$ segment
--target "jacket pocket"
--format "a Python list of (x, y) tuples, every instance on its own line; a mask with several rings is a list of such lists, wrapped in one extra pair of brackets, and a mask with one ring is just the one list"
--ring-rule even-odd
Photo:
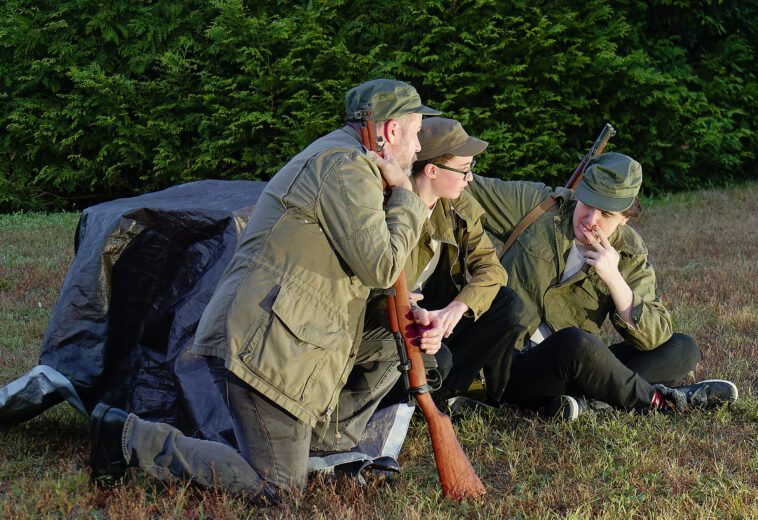
[(318, 301), (311, 295), (296, 289), (290, 285), (283, 285), (272, 307), (272, 311), (289, 329), (299, 340), (327, 349), (338, 349), (341, 345), (341, 341), (336, 341), (343, 339), (345, 334), (346, 318), (340, 310), (333, 308), (331, 302)]
[(531, 226), (524, 230), (521, 235), (517, 238), (517, 242), (525, 253), (537, 258), (547, 261), (554, 261), (556, 253), (553, 243), (547, 231), (544, 227), (536, 226)]
[(586, 278), (580, 282), (566, 284), (550, 289), (546, 295), (545, 302), (546, 316), (550, 316), (550, 323), (556, 329), (575, 326), (593, 334), (598, 334), (607, 313), (591, 282)]
[(346, 337), (346, 317), (336, 309), (291, 285), (281, 285), (268, 317), (256, 327), (249, 344), (240, 358), (252, 371), (282, 393), (295, 400), (303, 400), (319, 377), (334, 378), (335, 382), (339, 375), (322, 373), (323, 366), (332, 366), (336, 358), (344, 356)]
[(557, 261), (553, 244), (550, 240), (545, 229), (538, 226), (529, 226), (517, 239), (512, 251), (505, 257), (513, 263), (509, 265), (503, 264), (509, 274), (518, 279), (523, 289), (541, 299), (546, 289), (554, 283), (556, 277)]

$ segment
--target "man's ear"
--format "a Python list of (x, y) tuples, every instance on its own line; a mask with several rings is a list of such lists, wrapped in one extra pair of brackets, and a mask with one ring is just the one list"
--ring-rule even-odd
[(385, 120), (383, 131), (384, 131), (384, 139), (390, 144), (396, 144), (400, 136), (400, 130), (398, 121), (393, 119)]
[(621, 226), (625, 226), (629, 219), (628, 217), (624, 217), (619, 223), (618, 225)]

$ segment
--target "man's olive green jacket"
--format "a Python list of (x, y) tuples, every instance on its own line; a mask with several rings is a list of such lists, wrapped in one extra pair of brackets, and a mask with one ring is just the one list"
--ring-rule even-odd
[(352, 367), (360, 340), (369, 287), (390, 287), (404, 266), (409, 252), (416, 244), (429, 208), (413, 191), (395, 189), (384, 208), (380, 170), (361, 144), (359, 134), (347, 126), (318, 139), (290, 161), (273, 177), (260, 197), (233, 256), (200, 321), (192, 349), (194, 353), (223, 358), (228, 369), (259, 392), (310, 426), (329, 419)]
[[(572, 191), (561, 188), (554, 190), (539, 183), (500, 180), (475, 176), (468, 189), (485, 210), (484, 227), (498, 239), (505, 241), (512, 230), (528, 212), (552, 194), (558, 198), (559, 203), (525, 229), (501, 260), (509, 276), (509, 285), (525, 303), (524, 322), (529, 338), (543, 319), (553, 331), (574, 326), (597, 335), (606, 317), (610, 316), (613, 325), (626, 342), (640, 350), (651, 350), (668, 340), (672, 334), (671, 316), (655, 294), (655, 273), (648, 261), (648, 251), (640, 235), (628, 225), (618, 227), (608, 240), (620, 255), (619, 271), (633, 292), (632, 320), (636, 326), (636, 330), (627, 324), (618, 314), (607, 287), (590, 266), (586, 265), (578, 272), (564, 282), (559, 281), (565, 267), (565, 262), (574, 240), (572, 218), (576, 201), (571, 199)], [(519, 350), (523, 343), (514, 346)]]
[[(425, 295), (447, 295), (450, 301), (454, 299), (464, 303), (468, 306), (472, 317), (476, 319), (489, 309), (491, 303), (501, 287), (507, 284), (507, 276), (499, 261), (494, 248), (481, 223), (484, 210), (465, 190), (456, 200), (440, 199), (435, 206), (430, 217), (424, 223), (418, 244), (408, 257), (405, 269), (409, 290), (413, 290), (418, 278), (433, 256), (431, 241), (438, 240), (442, 249), (440, 263), (450, 274), (446, 277), (433, 277), (429, 279), (424, 291)], [(436, 296), (435, 300), (440, 301), (440, 296)], [(419, 305), (425, 306), (422, 300)]]

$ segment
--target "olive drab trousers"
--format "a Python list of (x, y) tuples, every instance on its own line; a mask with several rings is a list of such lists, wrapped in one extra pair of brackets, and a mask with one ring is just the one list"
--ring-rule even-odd
[(329, 423), (320, 424), (313, 429), (253, 389), (230, 372), (225, 372), (228, 401), (239, 451), (226, 444), (189, 437), (170, 425), (151, 422), (130, 414), (124, 429), (122, 446), (127, 462), (162, 480), (188, 478), (201, 486), (218, 487), (235, 494), (275, 502), (280, 498), (281, 492), (291, 486), (302, 490), (306, 485), (310, 449), (344, 451), (355, 446), (382, 398), (394, 385), (399, 377), (397, 351), (394, 342), (386, 329), (368, 327), (356, 354), (356, 361), (347, 383), (340, 393), (338, 406)]

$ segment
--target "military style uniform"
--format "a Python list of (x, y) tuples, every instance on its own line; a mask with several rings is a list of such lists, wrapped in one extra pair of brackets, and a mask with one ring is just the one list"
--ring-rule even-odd
[(416, 281), (433, 256), (432, 241), (439, 241), (441, 249), (441, 257), (435, 271), (423, 286), (421, 306), (428, 309), (441, 309), (455, 299), (470, 307), (448, 338), (443, 339), (444, 348), (435, 356), (446, 387), (459, 391), (465, 391), (493, 351), (503, 348), (501, 322), (502, 308), (510, 304), (503, 289), (507, 282), (507, 274), (500, 264), (491, 241), (482, 226), (483, 208), (465, 191), (455, 200), (439, 199), (430, 217), (423, 226), (418, 246), (410, 255), (406, 264), (409, 290), (418, 290)]
[(526, 228), (502, 259), (502, 264), (512, 276), (509, 285), (521, 299), (531, 304), (526, 318), (528, 335), (533, 334), (542, 320), (546, 321), (554, 332), (573, 325), (596, 335), (608, 316), (623, 339), (639, 350), (652, 350), (669, 339), (672, 334), (671, 316), (655, 293), (655, 273), (647, 258), (648, 251), (640, 235), (629, 226), (619, 226), (608, 239), (611, 244), (620, 254), (619, 271), (634, 292), (632, 318), (638, 329), (631, 328), (618, 314), (605, 284), (587, 264), (566, 281), (560, 282), (566, 259), (574, 241), (572, 217), (576, 201), (571, 199), (572, 191), (564, 189), (554, 190), (540, 183), (522, 182), (507, 182), (476, 176), (470, 185), (471, 193), (487, 207), (486, 226), (494, 236), (505, 239), (516, 224), (534, 207), (551, 195), (555, 195), (560, 202)]
[(484, 210), (468, 193), (464, 192), (456, 200), (440, 199), (423, 225), (417, 247), (413, 249), (406, 262), (405, 269), (409, 291), (414, 289), (418, 278), (434, 255), (431, 244), (432, 240), (440, 241), (443, 249), (440, 262), (449, 276), (435, 277), (435, 283), (425, 290), (424, 296), (438, 301), (447, 299), (447, 304), (454, 299), (466, 304), (470, 310), (471, 317), (477, 319), (487, 310), (500, 288), (507, 283), (507, 276), (498, 259), (489, 237), (484, 232), (480, 219), (484, 214)]
[[(139, 466), (158, 478), (191, 477), (198, 485), (221, 486), (228, 491), (276, 501), (284, 486), (305, 487), (313, 427), (329, 423), (338, 413), (339, 396), (357, 361), (370, 366), (379, 358), (378, 378), (356, 391), (375, 403), (391, 385), (380, 385), (397, 362), (385, 352), (371, 352), (373, 344), (362, 342), (366, 302), (372, 287), (389, 287), (397, 278), (417, 240), (429, 210), (420, 197), (408, 189), (396, 188), (384, 204), (381, 173), (374, 158), (362, 144), (360, 135), (350, 124), (319, 138), (291, 160), (269, 182), (260, 197), (235, 251), (199, 323), (191, 353), (222, 358), (228, 371), (227, 395), (239, 452), (224, 444), (187, 437), (171, 426), (145, 421), (132, 414), (126, 419), (121, 440), (125, 463)], [(369, 111), (379, 122), (408, 114), (439, 114), (422, 104), (415, 88), (400, 81), (372, 80), (348, 91), (346, 98), (347, 121), (361, 120)]]
[(358, 132), (347, 126), (316, 141), (299, 154), (272, 179), (261, 196), (236, 251), (199, 324), (192, 352), (224, 358), (230, 372), (306, 424), (314, 426), (320, 421), (328, 421), (336, 406), (339, 391), (346, 381), (361, 340), (365, 305), (371, 287), (389, 287), (400, 273), (409, 252), (416, 243), (428, 210), (418, 195), (403, 189), (394, 190), (385, 208), (382, 204), (381, 174), (361, 144)]
[[(618, 314), (607, 287), (594, 270), (586, 265), (562, 283), (561, 278), (574, 238), (572, 216), (576, 203), (571, 190), (560, 188), (555, 190), (540, 183), (498, 180), (476, 176), (469, 186), (472, 195), (485, 209), (485, 228), (497, 239), (504, 241), (521, 219), (544, 200), (553, 194), (559, 202), (527, 227), (501, 260), (509, 275), (508, 287), (514, 291), (523, 303), (519, 320), (522, 326), (507, 352), (502, 352), (489, 368), (488, 384), (494, 396), (501, 399), (509, 378), (510, 364), (541, 323), (545, 322), (553, 332), (573, 327), (596, 336), (607, 316), (624, 340), (624, 345), (617, 346), (617, 350), (650, 351), (661, 347), (672, 339), (671, 316), (655, 293), (655, 273), (647, 258), (647, 250), (640, 236), (629, 226), (618, 226), (608, 240), (620, 255), (618, 270), (633, 291), (632, 318), (636, 329), (627, 324)], [(674, 380), (683, 377), (694, 367), (692, 349), (694, 342), (677, 334), (674, 344), (688, 343), (680, 349), (688, 351), (684, 362), (672, 368)], [(636, 382), (623, 391), (639, 396), (653, 395), (650, 385)], [(633, 396), (624, 403), (636, 402)]]
[[(423, 225), (418, 242), (408, 257), (405, 266), (408, 290), (414, 290), (418, 277), (434, 255), (431, 245), (432, 240), (440, 241), (441, 256), (437, 269), (425, 287), (423, 305), (432, 309), (443, 307), (455, 299), (467, 304), (470, 310), (456, 329), (471, 328), (469, 323), (484, 316), (501, 288), (506, 284), (507, 277), (480, 222), (484, 210), (467, 194), (463, 192), (457, 200), (440, 199)], [(377, 395), (381, 397), (399, 379), (397, 348), (390, 331), (387, 317), (386, 296), (379, 294), (370, 299), (366, 315), (366, 329), (359, 350), (360, 366), (351, 371), (350, 378), (340, 394), (338, 405), (339, 417), (333, 417), (330, 423), (317, 425), (312, 448), (318, 450), (344, 450), (353, 446), (370, 416), (379, 403), (374, 400)], [(466, 342), (466, 349), (452, 349), (453, 360), (445, 359), (440, 361), (440, 367), (446, 375), (449, 370), (451, 361), (458, 367), (452, 379), (463, 379), (461, 386), (467, 386), (497, 344), (497, 340), (483, 335), (497, 334), (496, 325), (490, 325), (487, 332), (478, 331), (480, 336)], [(388, 401), (399, 401), (405, 398), (403, 389), (396, 387)], [(450, 356), (449, 351), (445, 350), (443, 356)]]

